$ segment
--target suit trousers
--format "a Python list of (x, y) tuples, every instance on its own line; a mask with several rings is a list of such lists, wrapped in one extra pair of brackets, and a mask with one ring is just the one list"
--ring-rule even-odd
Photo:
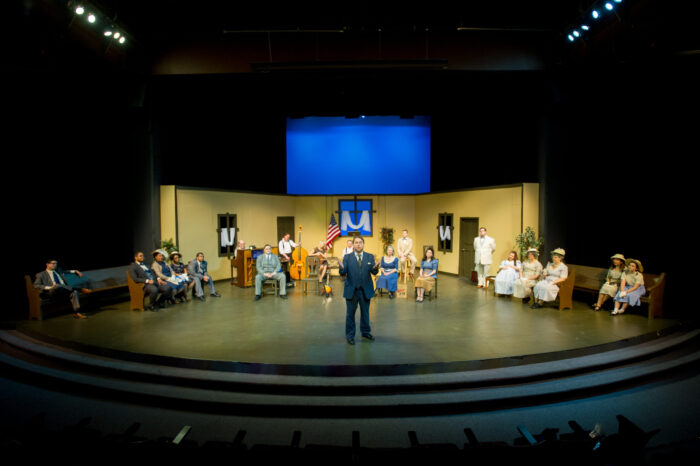
[(346, 327), (345, 331), (346, 335), (346, 339), (354, 339), (356, 332), (356, 327), (355, 316), (358, 304), (360, 308), (360, 329), (363, 336), (371, 333), (369, 317), (369, 312), (370, 300), (365, 297), (361, 288), (355, 288), (353, 297), (348, 299), (346, 297)]
[(476, 264), (475, 268), (477, 272), (478, 278), (478, 285), (483, 286), (485, 286), (485, 278), (488, 276), (490, 269), (491, 264)]
[[(199, 297), (203, 296), (204, 292), (203, 291), (203, 285), (202, 287), (203, 279), (193, 276), (195, 287), (195, 296)], [(216, 292), (212, 278), (209, 274), (205, 274), (204, 276), (208, 277), (208, 282), (205, 282), (209, 285), (210, 294), (214, 294)]]
[(144, 295), (148, 296), (150, 305), (154, 305), (159, 294), (164, 300), (170, 297), (172, 293), (172, 289), (169, 285), (145, 284), (144, 287)]
[[(413, 274), (415, 270), (417, 262), (418, 262), (416, 257), (413, 253), (413, 252), (408, 253), (405, 257), (410, 259), (411, 260), (410, 273)], [(403, 269), (403, 264), (405, 261), (405, 259), (401, 260), (400, 258), (400, 262), (399, 266), (402, 271)]]
[[(279, 284), (279, 291), (280, 295), (286, 295), (286, 277), (284, 273), (279, 272), (275, 274), (270, 278), (273, 279), (278, 280)], [(257, 274), (255, 278), (255, 295), (261, 295), (262, 289), (262, 282), (267, 279), (263, 274)]]
[(50, 299), (61, 299), (68, 298), (70, 301), (74, 312), (77, 312), (80, 307), (78, 293), (78, 291), (74, 290), (70, 287), (66, 285), (58, 285), (54, 288), (49, 290), (44, 291)]

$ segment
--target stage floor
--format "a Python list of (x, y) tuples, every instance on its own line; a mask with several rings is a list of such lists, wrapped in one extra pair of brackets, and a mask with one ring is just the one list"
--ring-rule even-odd
[(313, 294), (303, 295), (300, 285), (288, 291), (289, 300), (267, 295), (255, 303), (253, 288), (241, 289), (223, 281), (216, 284), (222, 297), (174, 305), (157, 312), (130, 312), (128, 302), (105, 306), (89, 314), (89, 320), (78, 320), (69, 315), (21, 323), (17, 329), (58, 341), (122, 352), (199, 360), (311, 366), (419, 365), (502, 359), (588, 348), (650, 334), (675, 325), (677, 321), (666, 319), (647, 320), (646, 315), (629, 313), (612, 318), (608, 312), (592, 312), (587, 303), (575, 302), (573, 310), (560, 311), (552, 306), (533, 310), (519, 300), (494, 296), (492, 291), (485, 292), (466, 280), (444, 275), (440, 278), (439, 297), (420, 304), (411, 299), (389, 299), (386, 295), (372, 300), (370, 314), (374, 343), (357, 337), (355, 346), (348, 345), (344, 339), (345, 301), (342, 297), (342, 281), (334, 279), (335, 297), (329, 300)]

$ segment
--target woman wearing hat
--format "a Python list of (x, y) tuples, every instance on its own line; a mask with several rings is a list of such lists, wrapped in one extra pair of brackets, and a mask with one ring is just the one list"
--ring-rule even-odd
[(527, 250), (526, 257), (528, 258), (523, 262), (520, 270), (519, 277), (513, 284), (513, 295), (514, 297), (523, 299), (524, 304), (528, 302), (532, 293), (532, 290), (541, 276), (543, 269), (542, 265), (538, 260), (538, 253), (537, 249), (531, 248)]
[(556, 299), (559, 289), (558, 284), (566, 280), (568, 276), (568, 268), (563, 261), (566, 252), (562, 248), (558, 248), (551, 252), (552, 258), (552, 262), (548, 263), (543, 273), (544, 279), (535, 285), (533, 292), (536, 301), (531, 305), (531, 308), (541, 308), (543, 303), (553, 301)]
[(501, 262), (494, 284), (494, 291), (496, 295), (513, 295), (513, 284), (519, 277), (522, 264), (518, 259), (516, 251), (511, 251), (509, 254), (507, 259)]
[(625, 264), (625, 257), (621, 254), (616, 254), (611, 257), (611, 264), (607, 273), (606, 279), (599, 292), (598, 302), (592, 305), (594, 311), (599, 311), (605, 301), (609, 298), (614, 298), (618, 291)]
[(181, 254), (177, 251), (173, 251), (170, 255), (171, 264), (170, 266), (177, 279), (182, 282), (183, 282), (186, 288), (184, 292), (180, 294), (179, 299), (184, 302), (189, 301), (188, 294), (194, 286), (194, 280), (187, 273), (186, 267), (181, 261)]
[(172, 294), (170, 299), (171, 303), (174, 303), (176, 297), (185, 291), (184, 283), (178, 281), (175, 277), (171, 269), (165, 261), (169, 255), (162, 249), (158, 249), (153, 252), (154, 261), (151, 267), (156, 276), (161, 280), (166, 282), (172, 288)]
[(641, 262), (635, 259), (627, 259), (627, 267), (622, 274), (621, 280), (620, 289), (615, 296), (615, 308), (610, 315), (618, 315), (624, 313), (628, 306), (639, 306), (641, 302), (641, 298), (646, 292), (644, 285), (643, 273), (643, 268)]

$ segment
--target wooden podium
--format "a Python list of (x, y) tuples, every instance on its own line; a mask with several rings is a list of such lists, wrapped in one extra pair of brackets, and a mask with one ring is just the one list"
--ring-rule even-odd
[[(231, 285), (235, 284), (240, 287), (250, 287), (253, 283), (254, 266), (252, 258), (252, 250), (248, 249), (238, 250), (237, 251), (236, 257), (231, 259), (231, 274), (232, 278)], [(234, 280), (233, 273), (234, 268), (236, 271), (236, 277)]]

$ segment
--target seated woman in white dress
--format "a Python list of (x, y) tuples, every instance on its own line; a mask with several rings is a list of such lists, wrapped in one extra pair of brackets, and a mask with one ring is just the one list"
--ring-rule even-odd
[(611, 257), (611, 264), (607, 273), (606, 279), (600, 290), (597, 302), (592, 305), (594, 311), (599, 311), (605, 301), (609, 298), (614, 298), (618, 291), (622, 275), (625, 268), (625, 257), (621, 254), (616, 254)]
[(550, 302), (555, 300), (558, 294), (559, 288), (558, 284), (566, 280), (568, 276), (568, 268), (563, 261), (566, 252), (561, 248), (556, 248), (552, 253), (552, 262), (548, 263), (543, 273), (544, 279), (537, 283), (533, 290), (535, 301), (530, 307), (533, 308), (541, 308), (544, 302)]
[(521, 262), (518, 260), (516, 251), (511, 251), (506, 260), (502, 261), (499, 267), (497, 275), (494, 283), (495, 287), (494, 291), (496, 295), (513, 295), (513, 283), (519, 278), (521, 267)]
[(643, 269), (641, 262), (634, 259), (627, 259), (627, 267), (622, 275), (620, 288), (615, 297), (615, 308), (610, 315), (618, 315), (624, 313), (628, 306), (639, 306), (641, 302), (641, 297), (645, 295), (646, 291), (644, 286)]
[(542, 264), (538, 260), (538, 253), (537, 249), (531, 248), (526, 253), (527, 258), (522, 264), (520, 271), (519, 277), (513, 284), (513, 297), (523, 299), (523, 303), (527, 303), (530, 299), (533, 289), (537, 282), (541, 277), (543, 270)]

